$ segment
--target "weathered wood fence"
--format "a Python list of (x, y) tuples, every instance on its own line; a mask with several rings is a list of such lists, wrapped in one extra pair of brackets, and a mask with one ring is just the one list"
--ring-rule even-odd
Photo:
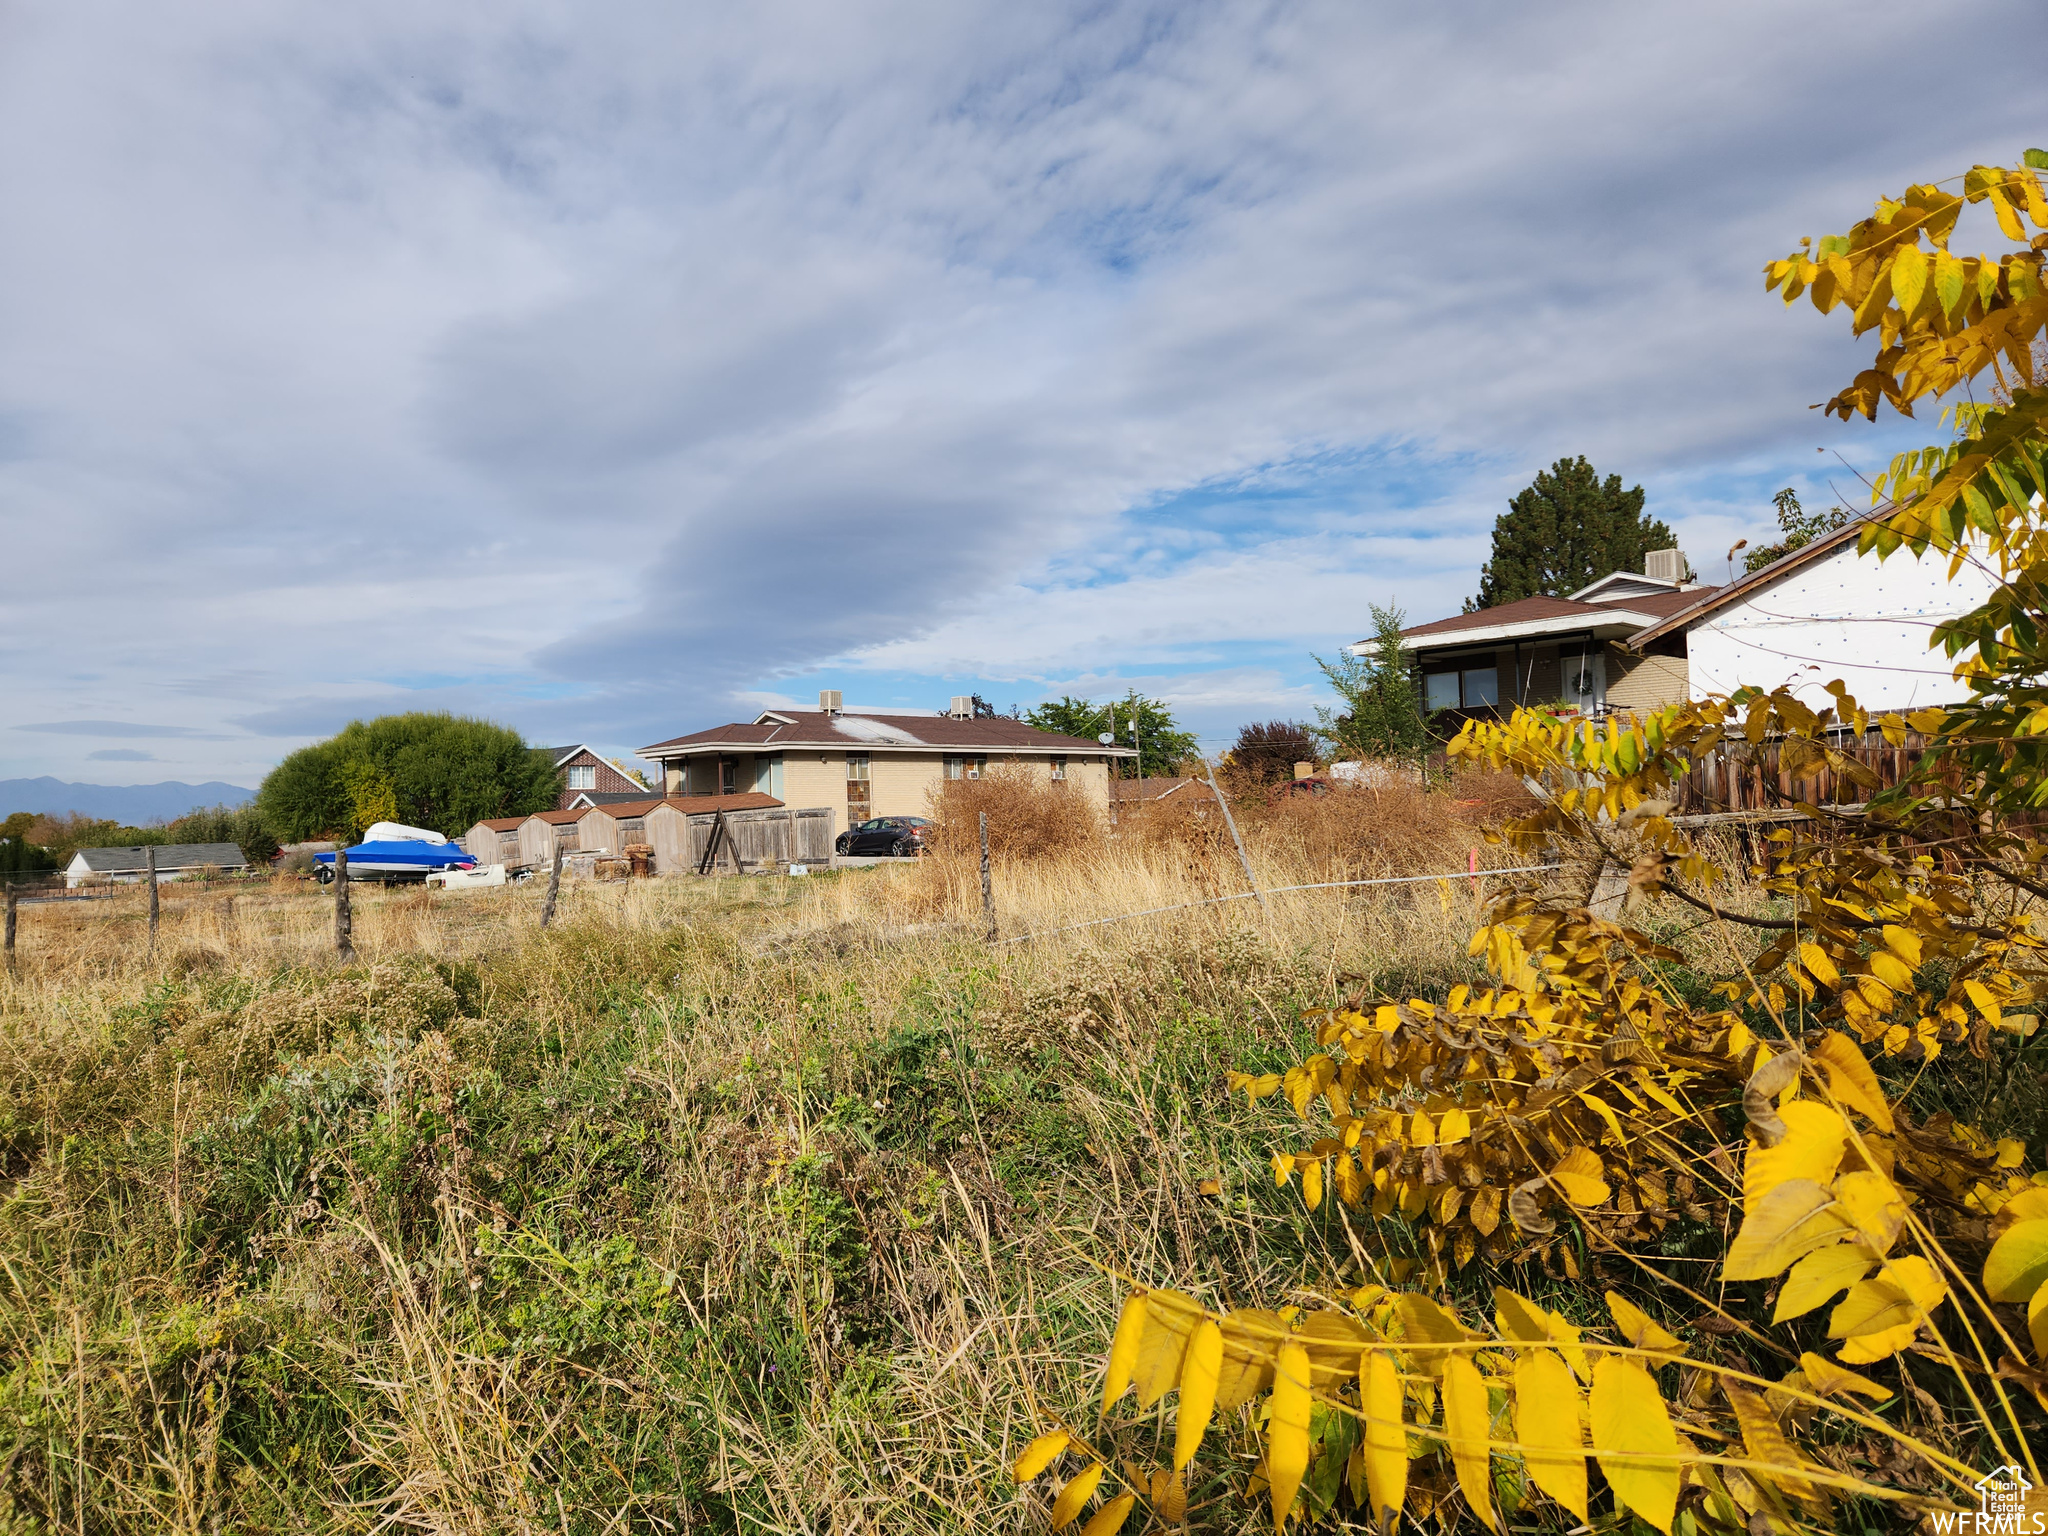
[[(1845, 781), (1838, 771), (1817, 763), (1795, 776), (1780, 769), (1780, 743), (1754, 745), (1741, 741), (1726, 744), (1703, 758), (1679, 784), (1675, 814), (1691, 816), (1789, 812), (1797, 801), (1815, 804), (1860, 803), (1875, 791)], [(1884, 789), (1894, 787), (1911, 772), (1928, 746), (1928, 738), (1911, 732), (1903, 745), (1893, 747), (1874, 733), (1861, 740), (1850, 738), (1831, 744), (1837, 751), (1869, 768)]]
[(777, 808), (723, 813), (724, 831), (718, 832), (719, 813), (688, 816), (688, 838), (679, 870), (664, 863), (657, 845), (657, 874), (704, 870), (708, 872), (739, 872), (798, 863), (829, 866), (833, 852), (833, 816), (829, 808)]

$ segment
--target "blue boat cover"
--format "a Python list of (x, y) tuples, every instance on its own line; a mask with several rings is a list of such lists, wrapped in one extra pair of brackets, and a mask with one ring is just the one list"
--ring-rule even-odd
[[(385, 870), (430, 871), (451, 868), (474, 869), (476, 861), (456, 842), (435, 844), (409, 840), (367, 842), (346, 849), (351, 870), (381, 871)], [(317, 862), (331, 865), (336, 857), (331, 851), (313, 855)]]

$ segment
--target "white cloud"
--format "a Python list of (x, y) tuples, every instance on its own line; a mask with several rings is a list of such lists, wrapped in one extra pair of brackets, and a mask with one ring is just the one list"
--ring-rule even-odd
[[(2033, 70), (2025, 50), (1962, 53), (1952, 36), (2025, 30), (2021, 3), (1791, 12), (1756, 1), (1687, 10), (1596, 4), (1485, 12), (1294, 5), (581, 7), (535, 0), (461, 13), (376, 0), (337, 9), (225, 0), (158, 13), (85, 3), (0, 16), (0, 177), (11, 190), (0, 283), (0, 528), (25, 582), (0, 614), (6, 719), (148, 719), (230, 739), (202, 768), (242, 777), (361, 706), (448, 704), (505, 717), (537, 735), (647, 741), (734, 711), (782, 678), (846, 657), (849, 668), (1009, 678), (1237, 676), (1244, 644), (1316, 648), (1354, 638), (1367, 600), (1445, 611), (1470, 589), (1493, 515), (1534, 469), (1567, 452), (1646, 483), (1705, 573), (1766, 499), (1821, 443), (1879, 441), (1807, 413), (1856, 355), (1838, 323), (1764, 300), (1757, 269), (1803, 234), (1847, 225), (1878, 192), (2019, 150)], [(1940, 114), (1871, 114), (1868, 92), (1904, 58)], [(0, 769), (66, 770), (64, 738), (0, 731)], [(1302, 678), (1264, 663), (1266, 699), (1286, 705)]]

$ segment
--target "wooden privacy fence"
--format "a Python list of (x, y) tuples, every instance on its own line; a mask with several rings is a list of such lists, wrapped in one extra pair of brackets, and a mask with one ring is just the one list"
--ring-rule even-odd
[[(1725, 744), (1696, 763), (1677, 787), (1675, 814), (1687, 816), (1788, 813), (1798, 800), (1819, 805), (1862, 802), (1876, 791), (1846, 781), (1838, 772), (1822, 763), (1812, 764), (1796, 776), (1780, 770), (1780, 744), (1772, 741), (1759, 745), (1738, 741)], [(1829, 743), (1836, 751), (1873, 771), (1883, 789), (1894, 787), (1912, 771), (1929, 744), (1927, 736), (1910, 732), (1903, 745), (1893, 747), (1874, 733), (1861, 740), (1850, 739)]]
[(830, 808), (781, 808), (690, 815), (687, 819), (687, 843), (680, 847), (681, 861), (673, 864), (659, 841), (655, 842), (657, 873), (696, 872), (743, 872), (798, 863), (830, 866), (833, 850), (833, 816)]

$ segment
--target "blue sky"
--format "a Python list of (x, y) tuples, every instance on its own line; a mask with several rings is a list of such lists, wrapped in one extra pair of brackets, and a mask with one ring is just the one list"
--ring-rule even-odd
[(1165, 698), (1208, 739), (1322, 702), (1310, 658), (1360, 636), (1374, 601), (1439, 618), (1474, 589), (1494, 516), (1536, 470), (1573, 453), (1643, 486), (1705, 576), (1734, 538), (1764, 534), (1781, 484), (1820, 504), (1934, 423), (1839, 424), (1809, 411), (1857, 366), (1844, 325), (1763, 295), (1762, 263), (1862, 215), (1876, 196), (2043, 140), (2029, 50), (1958, 44), (2038, 32), (2032, 5), (1561, 6), (776, 4), (303, 5), (222, 0), (143, 12), (80, 0), (0, 11), (0, 526), (14, 579), (0, 614), (0, 776), (255, 781), (283, 752), (370, 712), (448, 707), (617, 751), (836, 686), (852, 701), (932, 707), (973, 690), (1001, 704), (1138, 687)]

